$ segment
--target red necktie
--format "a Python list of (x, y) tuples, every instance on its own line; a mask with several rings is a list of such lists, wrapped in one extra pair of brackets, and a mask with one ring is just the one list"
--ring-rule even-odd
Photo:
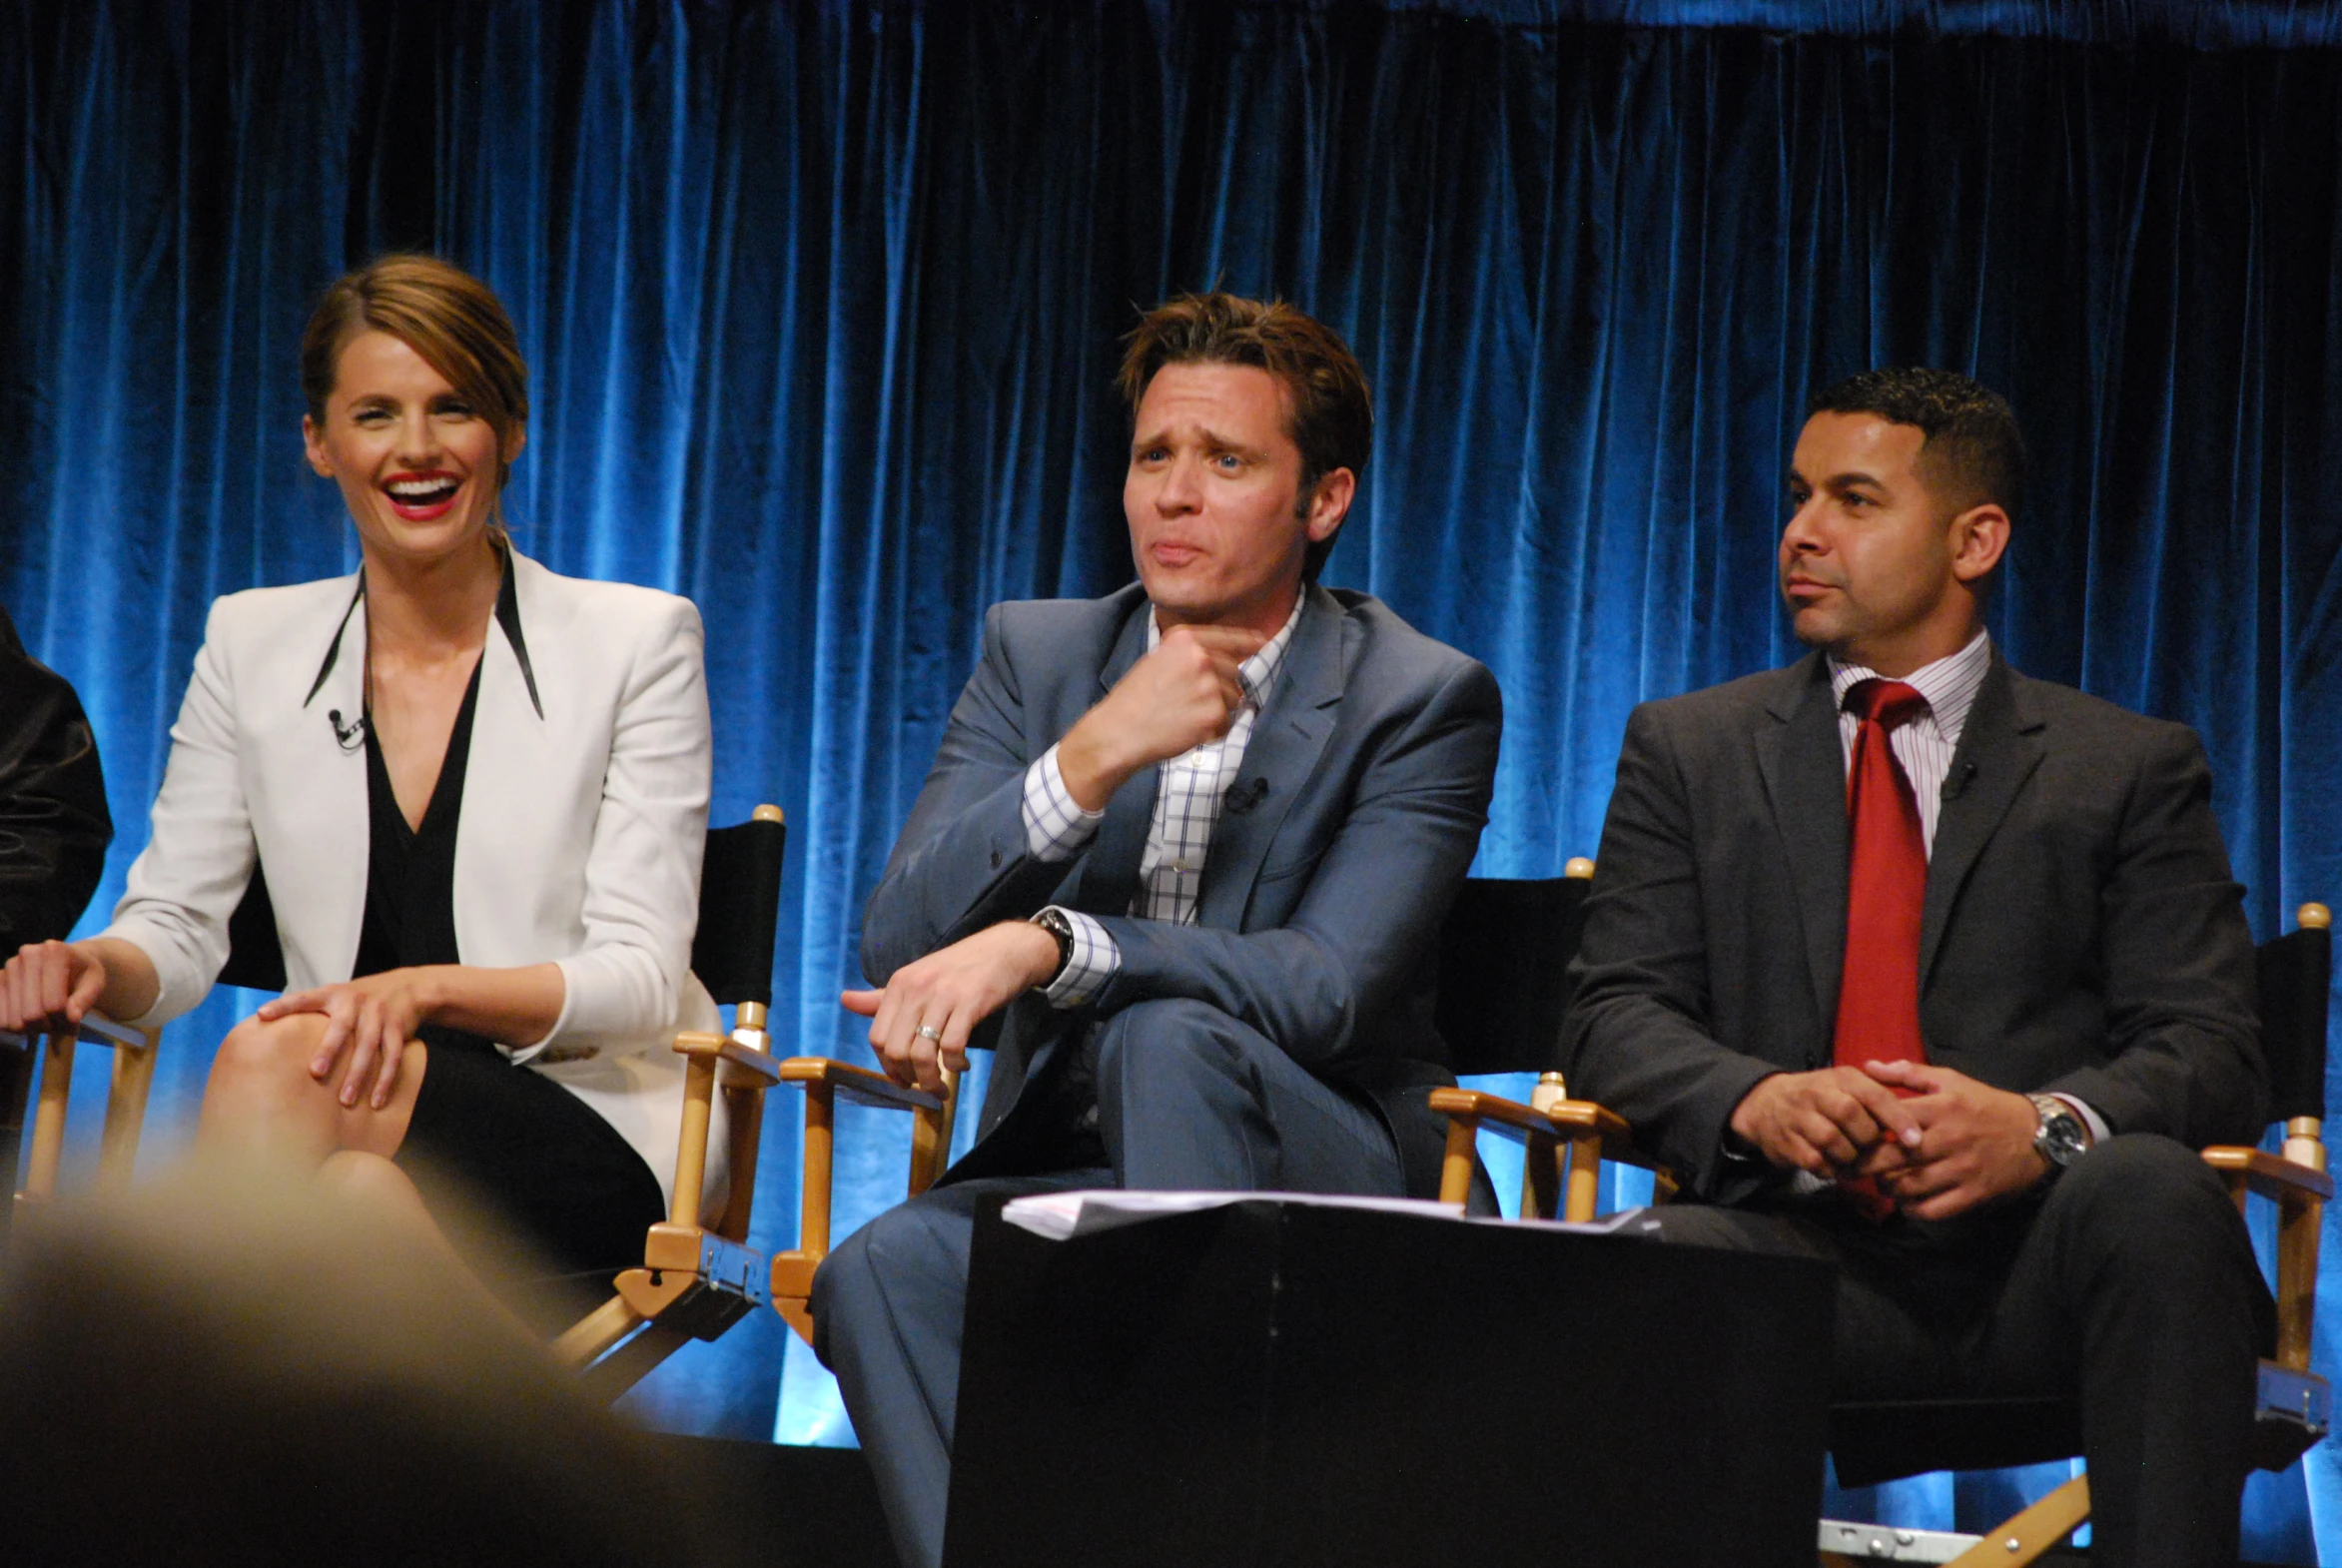
[[(1858, 1069), (1869, 1061), (1926, 1062), (1919, 1017), (1919, 956), (1928, 860), (1914, 791), (1890, 744), (1890, 731), (1927, 709), (1926, 698), (1904, 682), (1867, 679), (1848, 689), (1844, 705), (1860, 716), (1847, 792), (1851, 846), (1846, 941), (1834, 1040), (1834, 1064)], [(1841, 1182), (1855, 1205), (1874, 1218), (1883, 1218), (1893, 1205), (1871, 1179)]]

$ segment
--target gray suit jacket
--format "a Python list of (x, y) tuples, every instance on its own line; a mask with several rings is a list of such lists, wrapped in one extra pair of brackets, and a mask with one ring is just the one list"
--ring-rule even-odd
[[(1186, 998), (1215, 1006), (1266, 1036), (1314, 1074), (1371, 1096), (1396, 1135), (1412, 1188), (1435, 1191), (1441, 1132), (1420, 1091), (1449, 1081), (1431, 1019), (1437, 931), (1474, 854), (1491, 792), (1502, 715), (1497, 685), (1485, 666), (1416, 632), (1373, 597), (1313, 586), (1209, 844), (1195, 925), (1176, 927), (1114, 913), (1103, 920), (1122, 950), (1122, 969), (1079, 1020), (1154, 998)], [(1147, 598), (1137, 584), (1104, 599), (1002, 603), (987, 615), (982, 660), (954, 708), (936, 762), (866, 911), (861, 954), (865, 974), (881, 985), (899, 967), (999, 920), (1026, 918), (1048, 903), (1081, 904), (1084, 872), (1120, 851), (1134, 857), (1151, 824), (1159, 770), (1147, 767), (1117, 793), (1092, 844), (1070, 864), (1043, 864), (1030, 856), (1022, 810), (1025, 772), (1145, 653)], [(1010, 1116), (1030, 1078), (1068, 1030), (1070, 1018), (1031, 994), (1000, 1014), (978, 1041), (999, 1050), (976, 1145), (955, 1176), (1013, 1170), (1022, 1154)]]
[[(2190, 1144), (2258, 1141), (2266, 1101), (2251, 940), (2210, 803), (2210, 775), (2193, 732), (2015, 672), (1994, 656), (1952, 760), (1929, 868), (1921, 953), (1923, 1035), (1932, 1061), (2005, 1090), (2069, 1092), (2097, 1109), (2115, 1132), (2158, 1132)], [(1848, 847), (1845, 764), (1826, 661), (1817, 653), (1793, 666), (1638, 708), (1630, 719), (1598, 860), (1563, 1048), (1573, 1094), (1611, 1105), (1696, 1193), (1727, 1203), (1753, 1195), (1772, 1177), (1764, 1168), (1721, 1158), (1730, 1113), (1761, 1077), (1828, 1065), (1844, 949)]]

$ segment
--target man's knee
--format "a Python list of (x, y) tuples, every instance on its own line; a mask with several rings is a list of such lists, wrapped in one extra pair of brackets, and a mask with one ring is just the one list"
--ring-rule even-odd
[(1125, 1008), (1106, 1023), (1098, 1040), (1098, 1076), (1102, 1093), (1139, 1080), (1158, 1085), (1166, 1081), (1244, 1080), (1250, 1077), (1255, 1053), (1268, 1045), (1264, 1037), (1223, 1011), (1200, 1001), (1176, 998), (1144, 1001)]
[(2159, 1135), (2134, 1134), (2115, 1137), (2062, 1172), (2044, 1203), (2044, 1218), (2089, 1238), (2089, 1248), (2110, 1263), (2134, 1259), (2145, 1267), (2169, 1271), (2189, 1249), (2237, 1272), (2253, 1269), (2249, 1241), (2235, 1206), (2221, 1179), (2193, 1150)]

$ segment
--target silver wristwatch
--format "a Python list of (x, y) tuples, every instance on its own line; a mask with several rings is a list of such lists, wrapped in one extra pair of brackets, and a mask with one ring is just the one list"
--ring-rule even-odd
[(1059, 953), (1058, 963), (1050, 978), (1037, 989), (1046, 989), (1063, 976), (1072, 956), (1075, 942), (1075, 933), (1071, 922), (1063, 911), (1054, 906), (1045, 908), (1030, 918), (1030, 922), (1047, 932), (1057, 941)]
[(2055, 1171), (2067, 1168), (2091, 1147), (2091, 1136), (2085, 1124), (2065, 1102), (2052, 1095), (2034, 1094), (2027, 1097), (2035, 1108), (2037, 1121), (2032, 1147)]

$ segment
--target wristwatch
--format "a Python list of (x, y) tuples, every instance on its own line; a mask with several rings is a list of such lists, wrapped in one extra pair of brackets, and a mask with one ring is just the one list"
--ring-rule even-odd
[(1062, 909), (1052, 906), (1045, 908), (1032, 917), (1030, 922), (1046, 931), (1055, 938), (1058, 946), (1058, 963), (1048, 979), (1035, 989), (1046, 989), (1062, 977), (1073, 953), (1075, 934), (1071, 921)]
[(2065, 1102), (2052, 1095), (2034, 1094), (2027, 1097), (2035, 1108), (2037, 1120), (2032, 1147), (2054, 1171), (2067, 1168), (2091, 1147), (2091, 1136), (2084, 1123)]

